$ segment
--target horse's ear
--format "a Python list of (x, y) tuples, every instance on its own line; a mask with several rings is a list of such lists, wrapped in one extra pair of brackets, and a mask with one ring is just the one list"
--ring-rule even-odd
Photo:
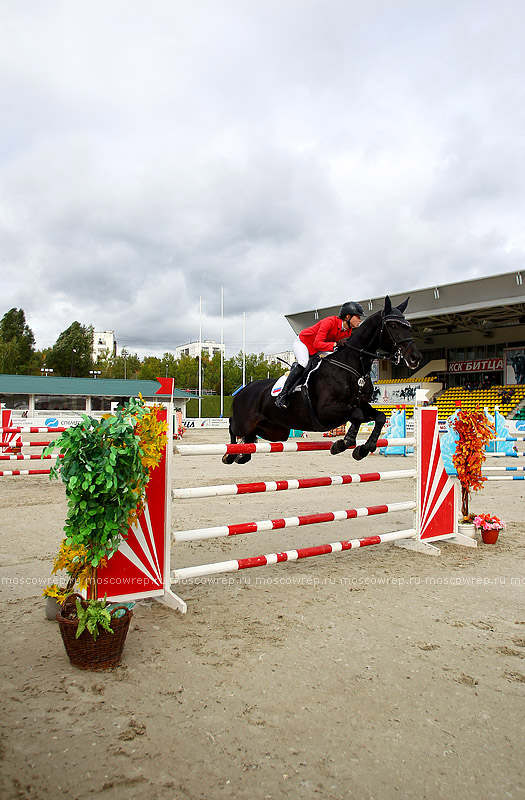
[(409, 296), (406, 300), (396, 307), (403, 314), (406, 309), (408, 304), (409, 298)]
[(390, 313), (392, 306), (391, 301), (389, 296), (387, 295), (385, 298), (385, 302), (384, 311), (386, 314)]

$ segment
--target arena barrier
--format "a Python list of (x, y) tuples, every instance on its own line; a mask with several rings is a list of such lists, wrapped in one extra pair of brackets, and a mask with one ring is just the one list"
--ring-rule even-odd
[[(498, 466), (489, 464), (481, 466), (481, 471), (486, 481), (502, 481), (517, 480), (521, 481), (525, 480), (525, 475), (511, 474), (513, 475), (499, 475), (486, 474), (495, 472), (516, 473), (525, 472), (525, 466)], [(494, 452), (486, 453), (487, 458), (519, 457), (523, 458), (525, 452), (520, 452), (516, 449), (512, 453), (506, 452)], [(498, 442), (510, 443), (515, 442), (521, 442), (525, 441), (525, 437), (506, 436), (494, 440), (496, 447)]]
[[(12, 426), (12, 411), (8, 409), (2, 409), (2, 425), (0, 429), (0, 477), (43, 475), (50, 475), (50, 469), (2, 469), (5, 462), (21, 462), (51, 460), (56, 461), (57, 455), (43, 455), (42, 451), (45, 446), (49, 445), (51, 441), (23, 441), (20, 435), (25, 433), (38, 434), (44, 433), (49, 434), (59, 434), (67, 429), (63, 427), (56, 427)], [(22, 452), (23, 447), (38, 448), (41, 452), (35, 453)]]
[[(415, 436), (401, 443), (415, 446), (416, 469), (287, 480), (213, 486), (170, 489), (170, 464), (182, 455), (222, 455), (228, 452), (240, 453), (307, 452), (328, 450), (330, 442), (297, 442), (224, 445), (176, 445), (174, 459), (164, 457), (162, 466), (154, 471), (150, 486), (156, 481), (159, 496), (148, 497), (148, 506), (139, 526), (132, 528), (127, 538), (99, 576), (103, 591), (113, 601), (124, 601), (147, 597), (154, 597), (169, 606), (185, 613), (187, 604), (173, 592), (171, 587), (187, 579), (342, 552), (372, 545), (394, 542), (400, 546), (426, 553), (440, 554), (435, 542), (447, 541), (475, 548), (476, 540), (457, 534), (458, 494), (455, 483), (447, 476), (441, 458), (436, 408), (424, 407), (416, 410)], [(273, 492), (398, 479), (411, 478), (415, 491), (407, 498), (400, 498), (399, 502), (262, 521), (170, 532), (171, 500), (182, 501), (190, 497), (237, 496), (268, 491)], [(387, 513), (412, 509), (414, 517), (413, 527), (366, 537), (214, 563), (170, 569), (170, 546), (173, 539), (177, 547), (188, 541), (197, 541), (214, 537), (229, 537), (303, 525), (325, 523)], [(164, 509), (164, 520), (160, 519), (160, 509)], [(387, 447), (393, 441), (382, 440)]]
[[(484, 450), (485, 459), (496, 459), (521, 458), (525, 457), (525, 452), (519, 451), (514, 443), (525, 441), (525, 437), (509, 435), (505, 419), (496, 408), (494, 418), (484, 409), (485, 417), (494, 425), (496, 419), (496, 435)], [(451, 428), (455, 413), (447, 421), (447, 431), (441, 435), (441, 448), (444, 466), (446, 471), (449, 476), (457, 477), (457, 471), (453, 463), (453, 458), (457, 444), (458, 434)], [(481, 471), (486, 481), (524, 480), (525, 476), (516, 474), (510, 475), (497, 475), (487, 474), (496, 472), (515, 473), (525, 472), (525, 467), (519, 466), (498, 466), (490, 464), (482, 464)]]

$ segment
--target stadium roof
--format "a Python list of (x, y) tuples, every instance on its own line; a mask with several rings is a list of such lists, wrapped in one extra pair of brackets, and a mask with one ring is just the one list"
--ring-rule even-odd
[[(395, 306), (410, 296), (409, 304), (405, 315), (411, 322), (415, 338), (424, 342), (432, 338), (434, 344), (447, 345), (450, 341), (451, 335), (462, 336), (473, 333), (487, 337), (505, 338), (508, 342), (525, 340), (525, 299), (524, 270), (449, 284), (436, 285), (420, 290), (390, 293), (391, 286), (385, 288)], [(285, 315), (295, 333), (327, 316), (339, 313), (340, 306), (343, 302), (353, 298), (351, 288), (343, 293), (339, 305)], [(359, 300), (367, 314), (380, 310), (384, 305), (384, 296)]]
[[(78, 378), (47, 376), (0, 375), (0, 394), (22, 394), (86, 396), (119, 397), (136, 397), (140, 394), (145, 398), (151, 398), (166, 399), (170, 395), (161, 393), (157, 394), (161, 384), (154, 380), (133, 380), (111, 379)], [(186, 390), (174, 389), (174, 399), (190, 399), (198, 396)]]

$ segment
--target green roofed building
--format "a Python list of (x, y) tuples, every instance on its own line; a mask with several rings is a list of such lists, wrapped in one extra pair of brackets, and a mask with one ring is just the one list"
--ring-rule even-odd
[[(156, 392), (162, 387), (156, 380), (134, 380), (56, 377), (52, 376), (29, 376), (0, 374), (0, 402), (4, 408), (13, 410), (16, 416), (32, 418), (56, 413), (61, 418), (65, 415), (77, 416), (83, 413), (87, 414), (111, 411), (113, 404), (141, 395), (145, 401), (167, 401), (171, 395)], [(197, 395), (186, 390), (174, 389), (173, 394), (175, 409), (181, 411), (186, 417), (186, 402)]]

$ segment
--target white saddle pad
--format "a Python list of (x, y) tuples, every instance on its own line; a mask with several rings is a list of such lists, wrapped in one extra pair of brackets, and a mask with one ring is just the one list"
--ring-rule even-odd
[[(289, 373), (285, 373), (284, 375), (280, 376), (274, 384), (271, 390), (271, 394), (274, 398), (279, 395), (283, 387), (287, 377)], [(293, 391), (300, 391), (301, 386), (297, 386)]]

